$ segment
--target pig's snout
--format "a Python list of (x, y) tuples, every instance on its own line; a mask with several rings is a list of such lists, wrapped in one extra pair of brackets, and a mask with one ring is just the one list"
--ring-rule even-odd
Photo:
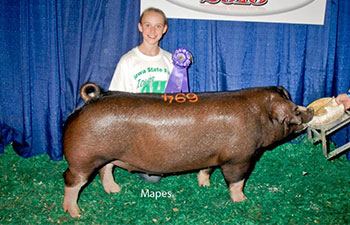
[(314, 110), (311, 108), (307, 108), (303, 106), (298, 106), (298, 111), (300, 112), (300, 116), (301, 120), (302, 123), (297, 125), (295, 129), (295, 132), (298, 133), (302, 132), (304, 130), (308, 127), (308, 123), (313, 119), (314, 114)]
[(308, 108), (306, 114), (304, 119), (303, 117), (303, 123), (307, 123), (311, 121), (313, 119), (314, 115), (314, 110), (312, 108)]
[(307, 108), (303, 106), (298, 106), (298, 111), (301, 113), (301, 117), (302, 123), (307, 123), (311, 121), (314, 115), (314, 110), (311, 108)]

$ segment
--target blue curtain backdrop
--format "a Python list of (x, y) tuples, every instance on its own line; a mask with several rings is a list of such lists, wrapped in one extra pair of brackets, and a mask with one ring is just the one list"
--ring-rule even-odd
[[(107, 89), (116, 65), (121, 56), (140, 42), (141, 38), (137, 28), (140, 6), (139, 0), (100, 1), (90, 0), (79, 1), (63, 0), (50, 1), (42, 0), (2, 0), (0, 4), (0, 122), (0, 152), (4, 152), (4, 147), (12, 142), (16, 152), (23, 157), (29, 157), (40, 154), (47, 154), (54, 160), (62, 160), (62, 125), (67, 118), (82, 102), (79, 96), (79, 88), (85, 82), (92, 81)], [(327, 0), (325, 26), (265, 23), (169, 19), (169, 29), (161, 43), (161, 47), (171, 52), (178, 47), (185, 47), (193, 53), (194, 62), (189, 69), (190, 90), (194, 92), (234, 90), (253, 86), (282, 85), (288, 89), (296, 103), (306, 105), (319, 98), (326, 96), (332, 96), (348, 91), (350, 83), (350, 0)], [(339, 144), (347, 142), (350, 128), (337, 132), (334, 140)]]

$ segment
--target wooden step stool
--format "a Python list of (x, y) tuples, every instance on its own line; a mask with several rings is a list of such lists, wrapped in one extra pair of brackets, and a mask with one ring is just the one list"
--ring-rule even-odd
[(310, 126), (307, 128), (308, 138), (310, 142), (314, 144), (320, 141), (322, 142), (322, 148), (324, 156), (328, 159), (330, 159), (347, 150), (350, 148), (350, 142), (347, 143), (337, 148), (331, 152), (329, 152), (328, 146), (329, 148), (328, 140), (327, 136), (337, 131), (341, 128), (349, 124), (350, 124), (350, 114), (347, 110), (346, 113), (340, 118), (328, 124), (315, 127)]

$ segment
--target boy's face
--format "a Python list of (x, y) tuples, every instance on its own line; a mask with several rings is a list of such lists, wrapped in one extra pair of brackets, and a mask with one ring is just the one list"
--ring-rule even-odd
[(158, 44), (159, 41), (167, 30), (167, 25), (163, 24), (165, 23), (163, 16), (158, 13), (150, 11), (150, 12), (145, 13), (142, 19), (141, 23), (138, 24), (138, 28), (141, 33), (142, 33), (143, 39), (145, 41), (150, 44)]

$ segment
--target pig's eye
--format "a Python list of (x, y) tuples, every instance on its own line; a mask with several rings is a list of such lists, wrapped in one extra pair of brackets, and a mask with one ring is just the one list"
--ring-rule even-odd
[(298, 109), (298, 108), (297, 106), (294, 110), (295, 112), (296, 117), (297, 116), (301, 115), (301, 113)]

